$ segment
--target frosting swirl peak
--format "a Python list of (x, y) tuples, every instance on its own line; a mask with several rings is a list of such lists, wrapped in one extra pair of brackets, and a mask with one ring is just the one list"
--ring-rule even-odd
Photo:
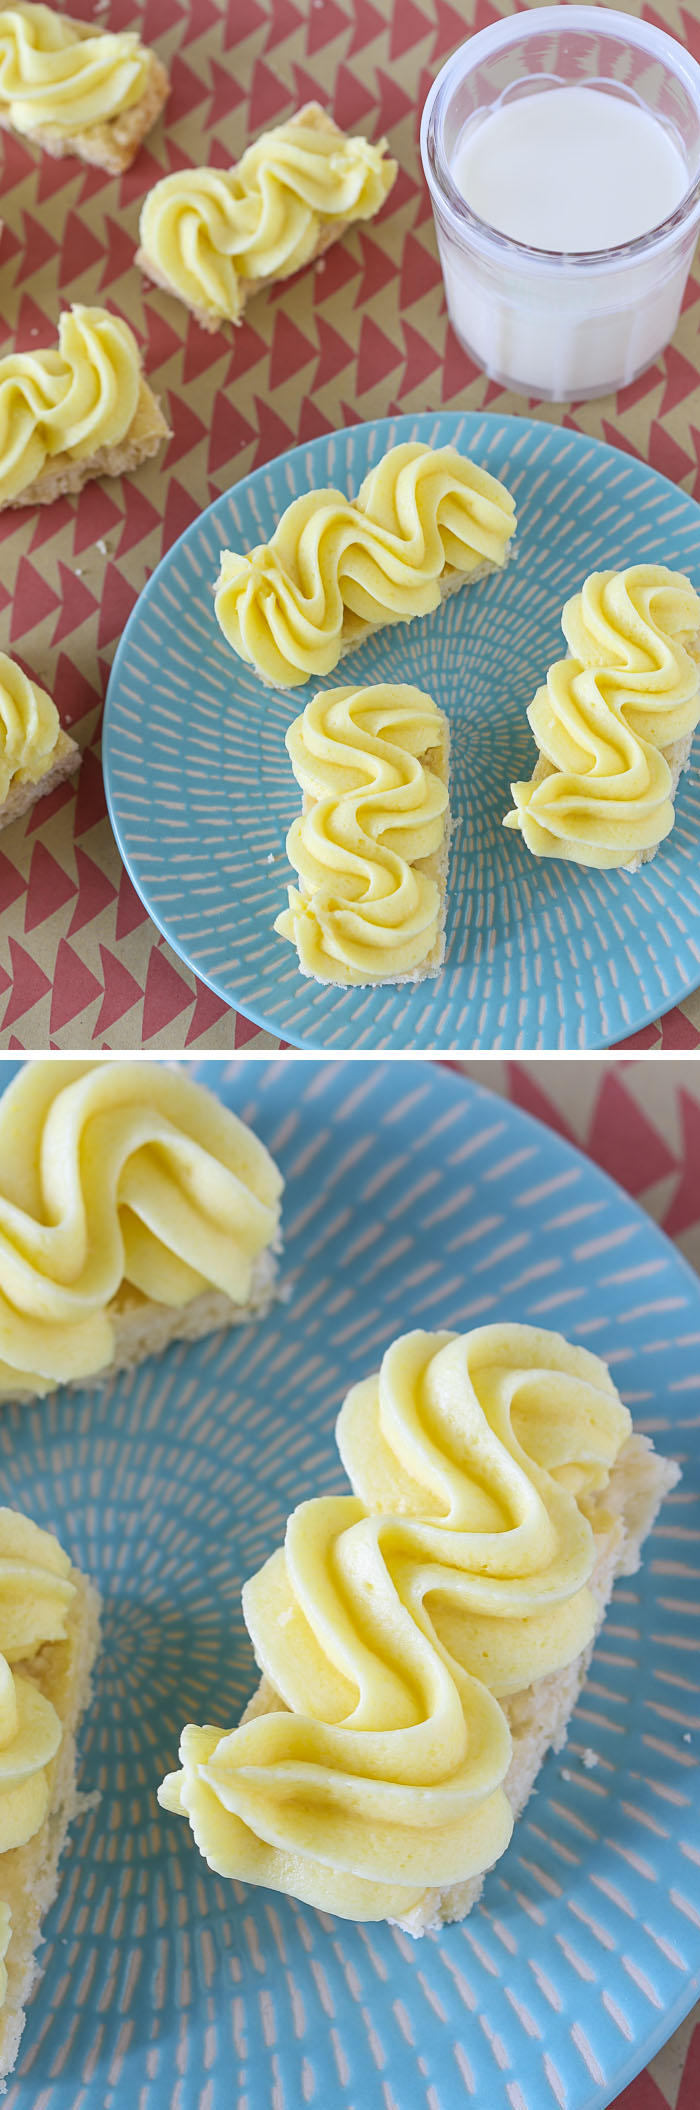
[(226, 640), (268, 683), (291, 687), (334, 668), (342, 650), (363, 628), (410, 620), (439, 606), (445, 568), (467, 577), (485, 565), (502, 565), (515, 528), (514, 501), (502, 484), (451, 446), (436, 449), (412, 440), (393, 447), (367, 475), (354, 502), (335, 489), (308, 492), (294, 499), (278, 523), (269, 542), (246, 554), (223, 551), (215, 599), (216, 615)]
[(189, 305), (216, 319), (238, 320), (251, 282), (285, 277), (298, 270), (316, 254), (326, 238), (348, 221), (369, 219), (378, 212), (393, 183), (397, 164), (363, 137), (347, 137), (333, 125), (313, 123), (313, 109), (263, 134), (231, 169), (202, 168), (178, 170), (157, 183), (145, 199), (140, 222), (141, 258)]
[(663, 841), (674, 824), (672, 763), (677, 771), (688, 762), (687, 744), (700, 716), (700, 598), (684, 575), (656, 565), (637, 565), (621, 573), (593, 573), (564, 609), (562, 625), (571, 656), (553, 664), (527, 713), (541, 756), (531, 782), (512, 785), (515, 808), (505, 817), (506, 826), (520, 829), (530, 851), (601, 868), (613, 868), (632, 863)]
[(57, 348), (6, 354), (0, 361), (0, 504), (6, 504), (35, 482), (48, 459), (66, 454), (75, 459), (91, 456), (123, 439), (133, 422), (140, 391), (140, 356), (134, 335), (124, 320), (102, 309), (76, 305), (61, 314)]
[(112, 1305), (123, 1287), (157, 1303), (182, 1307), (206, 1289), (219, 1289), (237, 1303), (247, 1302), (255, 1260), (276, 1237), (282, 1181), (275, 1165), (256, 1136), (226, 1108), (183, 1074), (158, 1063), (36, 1062), (26, 1064), (0, 1100), (0, 1382), (5, 1390), (14, 1381), (37, 1390), (96, 1371), (111, 1360), (113, 1345)]
[(353, 1388), (338, 1419), (338, 1442), (355, 1494), (309, 1501), (292, 1513), (282, 1547), (243, 1589), (243, 1610), (258, 1662), (282, 1703), (226, 1732), (188, 1727), (182, 1736), (180, 1769), (158, 1792), (163, 1806), (187, 1816), (200, 1850), (219, 1873), (276, 1887), (343, 1916), (371, 1919), (405, 1915), (433, 1888), (457, 1883), (489, 1866), (507, 1845), (513, 1820), (502, 1787), (510, 1756), (510, 1736), (499, 1698), (574, 1660), (592, 1638), (596, 1614), (587, 1584), (596, 1559), (595, 1535), (584, 1506), (606, 1481), (631, 1424), (604, 1364), (560, 1337), (523, 1326), (487, 1326), (463, 1337), (409, 1333), (388, 1350), (378, 1375)]
[(13, 128), (27, 134), (44, 126), (66, 135), (103, 123), (135, 104), (144, 94), (151, 60), (135, 32), (108, 33), (32, 0), (16, 0), (8, 7), (0, 8), (0, 105), (6, 108)]
[(296, 944), (302, 969), (322, 980), (361, 983), (411, 973), (436, 952), (441, 927), (442, 897), (437, 871), (426, 864), (444, 844), (447, 825), (447, 731), (444, 718), (428, 695), (410, 686), (383, 684), (364, 689), (340, 688), (318, 692), (287, 732), (286, 743), (296, 778), (304, 794), (304, 810), (287, 835), (287, 855), (301, 878), (303, 892), (289, 887), (289, 907), (276, 919), (276, 931)]
[[(70, 1562), (55, 1539), (28, 1519), (7, 1508), (0, 1508), (0, 1854), (27, 1843), (43, 1823), (49, 1804), (48, 1768), (60, 1747), (62, 1733), (60, 1720), (55, 1708), (24, 1668), (43, 1644), (65, 1638), (66, 1619), (74, 1593)], [(0, 2006), (2, 2002), (3, 1967), (0, 1971)], [(16, 1661), (22, 1664), (21, 1670), (11, 1668)]]
[(19, 783), (36, 782), (47, 770), (58, 739), (60, 723), (55, 704), (46, 691), (26, 676), (16, 662), (0, 651), (0, 807), (5, 803), (10, 789)]

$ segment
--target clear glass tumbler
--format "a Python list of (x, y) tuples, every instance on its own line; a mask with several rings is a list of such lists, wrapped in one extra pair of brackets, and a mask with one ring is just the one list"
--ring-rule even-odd
[[(700, 224), (700, 67), (676, 40), (641, 20), (598, 6), (541, 7), (509, 18), (471, 37), (445, 65), (430, 90), (421, 119), (421, 154), (431, 196), (450, 319), (461, 344), (488, 375), (510, 389), (552, 401), (581, 400), (617, 391), (646, 370), (669, 341), (676, 326)], [(676, 210), (661, 224), (634, 240), (596, 252), (568, 254), (533, 248), (498, 232), (472, 212), (454, 183), (452, 172), (465, 125), (479, 113), (516, 97), (573, 84), (598, 88), (643, 105), (671, 133), (687, 167), (687, 190)]]

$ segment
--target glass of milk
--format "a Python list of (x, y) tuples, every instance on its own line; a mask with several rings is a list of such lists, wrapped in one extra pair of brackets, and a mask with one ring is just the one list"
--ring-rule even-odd
[(677, 323), (700, 223), (700, 68), (676, 40), (639, 19), (598, 6), (544, 6), (506, 19), (471, 37), (450, 59), (433, 84), (423, 112), (420, 149), (432, 200), (450, 320), (464, 348), (489, 376), (515, 391), (555, 401), (596, 397), (622, 388), (649, 367), (670, 339)]

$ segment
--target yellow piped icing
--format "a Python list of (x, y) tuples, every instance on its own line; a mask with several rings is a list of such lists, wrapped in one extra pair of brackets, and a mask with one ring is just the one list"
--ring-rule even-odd
[(386, 1353), (379, 1373), (351, 1390), (339, 1417), (336, 1441), (353, 1488), (368, 1509), (429, 1520), (440, 1530), (460, 1535), (453, 1565), (460, 1570), (449, 1590), (441, 1590), (437, 1632), (449, 1632), (465, 1668), (483, 1679), (499, 1697), (519, 1689), (569, 1661), (585, 1647), (593, 1630), (593, 1606), (586, 1585), (594, 1560), (594, 1535), (578, 1504), (606, 1487), (611, 1466), (631, 1430), (631, 1421), (605, 1365), (597, 1357), (550, 1332), (514, 1323), (478, 1328), (465, 1336), (408, 1334)]
[(527, 713), (540, 752), (551, 768), (536, 780), (511, 786), (516, 807), (506, 817), (505, 826), (519, 829), (534, 855), (557, 857), (600, 868), (622, 867), (661, 842), (674, 826), (673, 781), (669, 759), (675, 743), (693, 732), (700, 717), (700, 599), (686, 576), (657, 565), (636, 565), (623, 572), (594, 572), (566, 605), (561, 623), (571, 656), (554, 664)]
[(179, 170), (159, 181), (144, 200), (139, 229), (141, 252), (185, 303), (218, 319), (238, 320), (250, 281), (287, 277), (308, 262), (333, 224), (369, 219), (379, 211), (394, 181), (398, 165), (363, 137), (348, 137), (296, 119), (268, 131), (247, 149), (239, 163), (227, 170), (206, 167)]
[(19, 0), (9, 7), (0, 8), (0, 109), (5, 109), (15, 130), (26, 134), (47, 127), (66, 136), (109, 121), (134, 105), (145, 93), (151, 57), (135, 32), (110, 33), (72, 18), (56, 8)]
[(444, 753), (447, 736), (444, 719), (430, 696), (411, 686), (385, 684), (365, 689), (339, 688), (318, 692), (287, 732), (286, 743), (296, 778), (305, 796), (305, 809), (287, 835), (287, 854), (305, 889), (288, 888), (289, 906), (276, 920), (275, 930), (296, 945), (303, 971), (327, 982), (360, 983), (412, 973), (437, 949), (443, 913), (443, 896), (437, 878), (420, 866), (443, 846), (447, 826), (448, 786), (424, 758)]
[(189, 1726), (182, 1735), (179, 1770), (158, 1791), (162, 1806), (187, 1817), (200, 1850), (216, 1872), (285, 1891), (346, 1918), (403, 1917), (432, 1889), (456, 1884), (490, 1866), (507, 1845), (513, 1820), (502, 1786), (510, 1756), (510, 1733), (498, 1698), (573, 1660), (591, 1639), (596, 1616), (588, 1587), (597, 1544), (583, 1505), (606, 1481), (631, 1424), (607, 1370), (594, 1356), (538, 1329), (503, 1324), (466, 1335), (409, 1333), (388, 1350), (379, 1374), (351, 1391), (338, 1421), (338, 1441), (355, 1494), (306, 1502), (291, 1514), (283, 1546), (245, 1587), (242, 1606), (259, 1665), (289, 1710), (261, 1713), (231, 1732)]
[(229, 644), (268, 683), (291, 687), (331, 671), (359, 626), (404, 622), (438, 607), (445, 570), (468, 577), (484, 564), (502, 566), (515, 528), (514, 500), (502, 484), (451, 446), (435, 449), (418, 442), (405, 442), (390, 450), (367, 475), (354, 502), (335, 489), (311, 491), (291, 501), (268, 543), (247, 554), (223, 551), (215, 599), (216, 617)]
[(46, 691), (24, 674), (21, 667), (0, 651), (0, 809), (4, 804), (10, 791), (21, 784), (37, 782), (50, 768), (60, 731), (60, 722), (55, 705)]
[(282, 1180), (266, 1149), (238, 1118), (186, 1075), (155, 1063), (36, 1062), (26, 1064), (0, 1099), (0, 1387), (46, 1391), (50, 1386), (93, 1373), (111, 1361), (114, 1339), (112, 1304), (123, 1288), (164, 1305), (183, 1306), (205, 1290), (217, 1288), (237, 1303), (247, 1302), (255, 1260), (277, 1237)]
[[(65, 1639), (67, 1614), (74, 1594), (70, 1562), (54, 1537), (18, 1513), (3, 1507), (0, 1511), (0, 1855), (29, 1841), (39, 1829), (49, 1809), (48, 1769), (59, 1748), (63, 1731), (57, 1711), (27, 1671), (35, 1654), (44, 1644)], [(4, 1995), (4, 1965), (0, 1970), (0, 2006)]]
[(76, 305), (61, 314), (57, 348), (11, 353), (0, 359), (0, 504), (6, 504), (31, 485), (51, 459), (60, 454), (74, 460), (91, 456), (122, 441), (134, 421), (141, 383), (140, 355), (134, 335), (124, 320), (103, 309)]

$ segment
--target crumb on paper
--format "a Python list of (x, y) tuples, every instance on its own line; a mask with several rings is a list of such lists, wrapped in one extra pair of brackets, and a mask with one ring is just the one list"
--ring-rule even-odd
[(83, 573), (83, 567), (74, 567), (74, 575), (78, 577), (82, 577)]
[(686, 1743), (691, 1744), (691, 1735), (690, 1731), (688, 1731), (683, 1733), (682, 1740)]
[(102, 538), (99, 538), (96, 544), (96, 548), (102, 555), (107, 556), (108, 554), (108, 549), (106, 541)]
[(289, 1305), (294, 1294), (294, 1285), (291, 1279), (289, 1277), (279, 1285), (277, 1293), (277, 1300), (284, 1305)]
[(591, 1748), (587, 1746), (582, 1755), (582, 1764), (586, 1770), (593, 1770), (599, 1763), (599, 1758), (595, 1751)]
[(562, 1767), (561, 1770), (561, 1778), (567, 1782), (570, 1782), (574, 1777), (568, 1768)]
[(266, 861), (268, 865), (273, 865), (275, 862), (275, 854), (271, 852), (267, 856)]

